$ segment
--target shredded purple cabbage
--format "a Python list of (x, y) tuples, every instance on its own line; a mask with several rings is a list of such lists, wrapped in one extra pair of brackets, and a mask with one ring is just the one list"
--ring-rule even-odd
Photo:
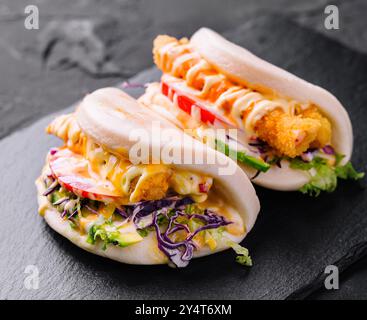
[(116, 208), (115, 211), (115, 213), (119, 214), (120, 216), (126, 219), (129, 217), (128, 213), (122, 208)]
[[(192, 258), (196, 248), (193, 239), (199, 232), (210, 229), (215, 229), (233, 223), (228, 221), (223, 217), (206, 208), (203, 213), (187, 213), (185, 210), (187, 206), (195, 202), (189, 197), (172, 196), (159, 200), (144, 201), (131, 205), (127, 205), (121, 208), (116, 208), (114, 212), (126, 219), (131, 219), (140, 230), (139, 223), (142, 219), (147, 218), (148, 222), (143, 228), (153, 227), (156, 233), (158, 244), (158, 248), (168, 257), (172, 264), (178, 267), (186, 267)], [(66, 196), (53, 203), (53, 205), (60, 205), (62, 209), (61, 217), (66, 217), (71, 221), (78, 212), (77, 206), (71, 210), (66, 210), (65, 207), (69, 201), (74, 201)], [(177, 221), (178, 217), (183, 217), (189, 220), (194, 219), (200, 220), (203, 225), (192, 231), (189, 229), (188, 225)], [(50, 185), (44, 193), (45, 197), (58, 189), (59, 185), (56, 179), (50, 178)], [(184, 241), (175, 242), (169, 237), (179, 231), (183, 231), (187, 234)], [(167, 228), (162, 232), (157, 220), (160, 215), (164, 215), (168, 222)], [(93, 213), (99, 213), (86, 203), (81, 204)]]
[[(158, 212), (156, 211), (153, 215), (153, 227), (154, 225), (158, 243), (158, 247), (170, 260), (175, 266), (179, 267), (183, 267), (187, 266), (193, 255), (194, 249), (196, 248), (192, 241), (184, 241), (175, 243), (165, 234), (169, 231), (169, 226), (166, 231), (163, 235), (160, 230), (159, 226), (157, 222)], [(171, 225), (171, 219), (169, 223)]]
[(76, 208), (73, 212), (72, 210), (72, 213), (68, 215), (67, 214), (68, 212), (65, 208), (61, 215), (62, 219), (63, 218), (67, 215), (67, 220), (68, 218), (69, 220), (74, 217), (75, 213), (76, 215), (78, 211)]
[[(205, 210), (203, 214), (189, 214), (179, 208), (171, 217), (167, 215), (168, 210), (161, 210), (153, 212), (153, 217), (152, 226), (154, 226), (158, 242), (158, 247), (169, 259), (176, 267), (185, 267), (193, 257), (194, 250), (196, 249), (193, 239), (199, 232), (210, 229), (215, 229), (230, 224), (225, 218), (216, 214), (210, 210)], [(201, 220), (205, 224), (192, 232), (190, 230), (187, 225), (177, 222), (177, 218), (181, 216), (190, 220), (194, 218)], [(180, 230), (184, 230), (187, 235), (185, 240), (178, 242), (173, 242), (169, 236)], [(157, 219), (160, 214), (164, 214), (168, 220), (168, 224), (167, 229), (163, 232), (161, 232)]]
[(95, 214), (98, 215), (99, 215), (99, 212), (97, 211), (87, 204), (83, 205), (90, 211)]
[(334, 155), (335, 153), (335, 152), (334, 148), (330, 145), (327, 145), (322, 148), (322, 149), (324, 153), (330, 155)]
[[(72, 218), (78, 211), (76, 208), (72, 213), (67, 216), (68, 219)], [(67, 215), (68, 212), (65, 208), (61, 215), (62, 219), (63, 218)]]
[(63, 210), (62, 214), (61, 212), (61, 217), (64, 218), (67, 213), (67, 210)]
[(314, 155), (312, 151), (308, 151), (301, 154), (301, 159), (305, 162), (311, 162), (313, 159)]
[(264, 141), (259, 139), (260, 138), (252, 138), (248, 144), (250, 146), (256, 148), (256, 150), (254, 151), (261, 153), (259, 154), (264, 154), (268, 152), (270, 149), (269, 145)]
[(193, 203), (193, 200), (189, 197), (185, 197), (181, 198), (177, 196), (168, 197), (160, 200), (154, 200), (144, 201), (131, 205), (126, 206), (126, 211), (129, 217), (133, 220), (135, 224), (138, 224), (139, 220), (146, 216), (151, 214), (156, 211), (167, 208), (176, 209)]
[(54, 205), (60, 205), (64, 203), (65, 202), (70, 200), (71, 199), (67, 197), (63, 197), (65, 198), (62, 198), (51, 204)]
[[(230, 224), (225, 218), (208, 209), (204, 210), (203, 214), (194, 213), (190, 214), (185, 212), (185, 207), (195, 202), (189, 197), (172, 196), (159, 200), (143, 201), (133, 205), (126, 206), (126, 211), (130, 218), (139, 229), (154, 227), (158, 242), (158, 247), (169, 259), (176, 267), (185, 267), (193, 257), (194, 250), (196, 249), (193, 239), (198, 233), (205, 230), (218, 228)], [(190, 220), (195, 218), (201, 221), (204, 225), (191, 232), (187, 225), (176, 221), (180, 217), (184, 217)], [(186, 240), (175, 242), (169, 237), (179, 231), (184, 231), (186, 234)], [(167, 228), (162, 232), (157, 220), (160, 215), (164, 215), (168, 222)], [(147, 218), (148, 222), (142, 227), (138, 224)]]
[(47, 196), (54, 192), (59, 186), (59, 184), (57, 180), (55, 178), (53, 182), (52, 180), (52, 182), (45, 191), (44, 190), (43, 196)]
[(251, 177), (250, 180), (254, 180), (255, 179), (260, 175), (261, 171), (259, 170), (257, 170), (255, 174), (253, 174), (255, 175)]
[(50, 154), (53, 155), (55, 155), (58, 151), (58, 149), (57, 148), (53, 148), (50, 150)]

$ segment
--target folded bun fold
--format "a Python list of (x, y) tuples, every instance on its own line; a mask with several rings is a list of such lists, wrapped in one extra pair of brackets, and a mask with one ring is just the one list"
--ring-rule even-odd
[[(185, 134), (175, 126), (119, 89), (113, 88), (104, 88), (87, 95), (74, 113), (58, 117), (48, 127), (46, 131), (64, 140), (64, 145), (50, 150), (42, 174), (36, 181), (41, 214), (52, 228), (78, 246), (90, 252), (122, 262), (134, 264), (169, 264), (179, 267), (185, 267), (192, 258), (210, 254), (238, 245), (254, 225), (260, 206), (255, 191), (246, 175), (231, 159)], [(184, 162), (180, 154), (194, 154), (204, 162)], [(149, 155), (142, 159), (143, 150), (149, 150)], [(250, 258), (242, 254), (242, 260), (249, 262)], [(171, 140), (166, 137), (170, 134), (176, 139)], [(225, 168), (232, 170), (226, 174)], [(162, 133), (159, 137), (157, 127)], [(138, 145), (140, 151), (135, 153)]]
[(154, 61), (163, 74), (159, 84), (151, 83), (139, 101), (181, 129), (192, 129), (192, 136), (203, 142), (211, 141), (205, 133), (214, 129), (225, 129), (231, 131), (223, 141), (216, 141), (213, 146), (224, 145), (226, 150), (233, 150), (237, 160), (246, 173), (255, 183), (268, 188), (286, 191), (297, 190), (317, 196), (322, 191), (330, 192), (336, 189), (337, 178), (348, 179), (359, 179), (363, 175), (356, 172), (349, 161), (351, 157), (353, 146), (352, 126), (348, 114), (343, 106), (331, 93), (261, 59), (245, 49), (229, 41), (210, 29), (202, 28), (189, 39), (178, 39), (165, 35), (158, 36), (154, 41), (153, 53)]

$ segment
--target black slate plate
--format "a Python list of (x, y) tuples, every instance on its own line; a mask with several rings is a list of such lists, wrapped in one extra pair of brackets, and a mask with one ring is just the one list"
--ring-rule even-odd
[[(6, 138), (0, 142), (1, 157), (0, 162), (1, 173), (0, 186), (2, 197), (0, 204), (1, 215), (0, 234), (0, 298), (73, 299), (134, 299), (161, 298), (183, 299), (192, 298), (265, 299), (300, 298), (322, 285), (322, 273), (326, 265), (336, 262), (344, 268), (365, 253), (367, 237), (366, 192), (364, 187), (354, 183), (341, 183), (337, 191), (314, 199), (295, 193), (281, 193), (257, 188), (262, 205), (262, 211), (255, 227), (243, 243), (250, 249), (255, 264), (250, 270), (234, 263), (234, 254), (229, 251), (193, 261), (188, 268), (181, 270), (171, 269), (165, 266), (131, 266), (116, 263), (85, 252), (73, 245), (50, 229), (36, 213), (36, 194), (34, 182), (42, 167), (45, 155), (50, 147), (59, 144), (57, 140), (44, 134), (44, 128), (53, 116), (49, 116), (29, 127)], [(232, 40), (248, 48), (262, 57), (330, 90), (337, 95), (349, 111), (354, 125), (355, 139), (355, 150), (353, 161), (359, 169), (364, 169), (367, 154), (364, 128), (367, 118), (365, 106), (367, 102), (367, 58), (321, 36), (299, 27), (279, 17), (268, 17), (251, 21), (227, 35)], [(27, 290), (24, 285), (26, 265), (36, 265), (39, 270), (39, 290)], [(138, 76), (134, 81), (152, 81), (160, 74), (153, 68)], [(130, 94), (140, 94), (136, 91)]]

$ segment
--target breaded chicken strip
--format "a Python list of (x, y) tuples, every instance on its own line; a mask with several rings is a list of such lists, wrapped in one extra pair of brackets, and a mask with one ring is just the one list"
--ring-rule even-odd
[[(163, 72), (167, 72), (171, 69), (174, 58), (176, 58), (176, 54), (182, 54), (183, 52), (181, 48), (176, 45), (183, 45), (188, 43), (189, 42), (187, 38), (183, 38), (179, 40), (173, 37), (171, 37), (167, 35), (159, 35), (154, 39), (153, 48), (153, 56), (154, 62)], [(166, 45), (170, 44), (169, 43), (175, 44), (175, 48), (172, 47), (170, 51), (170, 59), (166, 61), (161, 60), (160, 49)]]
[(55, 135), (57, 137), (63, 140), (68, 148), (74, 152), (82, 154), (82, 149), (85, 136), (82, 132), (77, 122), (74, 113), (69, 114), (61, 115), (56, 118), (47, 126), (46, 131), (49, 134)]
[[(311, 147), (316, 148), (322, 147), (329, 143), (331, 139), (331, 127), (330, 123), (325, 117), (321, 115), (316, 106), (312, 106), (296, 115), (289, 115), (278, 109), (272, 110), (259, 120), (255, 125), (255, 130), (261, 140), (265, 141), (281, 155), (292, 157), (296, 157)], [(172, 73), (173, 66), (176, 59), (183, 54), (190, 52), (190, 48), (185, 45), (189, 41), (185, 38), (180, 40), (166, 35), (160, 35), (154, 41), (153, 56), (156, 64), (164, 73)], [(194, 59), (183, 60), (179, 68), (175, 67), (175, 76), (186, 80), (186, 75), (189, 69), (198, 61), (195, 57)], [(202, 76), (211, 75), (218, 73), (213, 67), (197, 73), (195, 82), (188, 84), (198, 90), (201, 90), (204, 84)], [(224, 91), (231, 87), (237, 85), (224, 78), (221, 83), (212, 89), (211, 96), (214, 100)], [(168, 50), (164, 49), (164, 55), (161, 50), (165, 45)], [(212, 99), (207, 98), (212, 102)]]
[(285, 114), (282, 110), (276, 109), (267, 114), (255, 124), (255, 130), (260, 139), (264, 140), (281, 154), (288, 156), (293, 158), (307, 150), (315, 140), (321, 127), (321, 124), (319, 120), (308, 118), (304, 118), (300, 116), (293, 116)]
[(307, 109), (302, 112), (301, 113), (302, 118), (314, 119), (319, 121), (320, 123), (320, 128), (317, 135), (316, 139), (311, 143), (310, 147), (315, 148), (320, 148), (328, 144), (330, 145), (332, 132), (331, 125), (328, 119), (321, 115), (316, 106), (312, 105), (311, 107)]
[(164, 198), (166, 194), (169, 187), (169, 183), (170, 173), (168, 172), (160, 172), (148, 177), (150, 178), (140, 179), (140, 176), (131, 181), (130, 190), (131, 194), (130, 199), (131, 202), (137, 202), (145, 200), (158, 200)]
[[(170, 172), (158, 172), (147, 178), (140, 179), (141, 176), (137, 177), (132, 181), (129, 192), (131, 195), (131, 201), (136, 202), (144, 200), (157, 200), (163, 198), (168, 190), (169, 184)], [(62, 139), (68, 148), (75, 152), (86, 156), (84, 148), (83, 139), (86, 139), (77, 122), (74, 114), (68, 114), (66, 115), (62, 115), (53, 120), (46, 130), (47, 134), (52, 134)], [(116, 179), (111, 179), (114, 184), (121, 183), (121, 181), (113, 181)], [(94, 169), (99, 169), (99, 162)], [(109, 179), (111, 178), (108, 174), (106, 177)]]
[(280, 153), (293, 158), (310, 148), (320, 148), (331, 142), (331, 125), (328, 119), (327, 119), (321, 115), (316, 106), (312, 106), (302, 111), (299, 115), (293, 116), (287, 115), (281, 110), (277, 109), (269, 113), (256, 123), (255, 130), (259, 136), (259, 138), (263, 140), (280, 152)]

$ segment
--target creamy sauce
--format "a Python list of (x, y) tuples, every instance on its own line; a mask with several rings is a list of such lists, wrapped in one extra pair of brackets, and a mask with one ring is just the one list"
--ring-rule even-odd
[(223, 200), (223, 195), (216, 190), (212, 190), (207, 200), (199, 204), (199, 207), (204, 208), (210, 209), (224, 217), (229, 221), (234, 223), (225, 226), (225, 230), (229, 233), (235, 236), (240, 236), (247, 232), (243, 220), (237, 211), (232, 207), (228, 205), (226, 201)]
[[(190, 96), (203, 100), (206, 105), (238, 127), (252, 133), (256, 122), (262, 118), (265, 114), (274, 109), (279, 108), (288, 114), (294, 114), (295, 110), (294, 106), (299, 104), (292, 100), (283, 99), (275, 96), (271, 93), (257, 91), (251, 88), (246, 88), (242, 86), (238, 86), (228, 81), (224, 75), (218, 72), (196, 52), (190, 44), (183, 44), (173, 41), (162, 47), (155, 56), (156, 62), (165, 74), (161, 80), (171, 86), (178, 87)], [(167, 96), (175, 103), (175, 97)], [(309, 107), (301, 105), (302, 109)]]
[(170, 166), (157, 164), (132, 165), (130, 161), (126, 158), (112, 154), (84, 135), (79, 127), (73, 114), (68, 114), (55, 119), (47, 129), (48, 132), (56, 135), (64, 140), (68, 148), (83, 157), (83, 161), (78, 161), (80, 166), (64, 169), (67, 170), (77, 170), (79, 176), (91, 177), (95, 180), (107, 185), (112, 184), (108, 189), (116, 189), (116, 192), (121, 195), (120, 202), (124, 204), (128, 203), (132, 203), (143, 200), (159, 199), (164, 197), (169, 188), (181, 195), (187, 195), (192, 196), (195, 201), (204, 201), (207, 197), (207, 192), (201, 191), (203, 185), (209, 190), (213, 182), (212, 178), (202, 174), (178, 169), (173, 170)]

